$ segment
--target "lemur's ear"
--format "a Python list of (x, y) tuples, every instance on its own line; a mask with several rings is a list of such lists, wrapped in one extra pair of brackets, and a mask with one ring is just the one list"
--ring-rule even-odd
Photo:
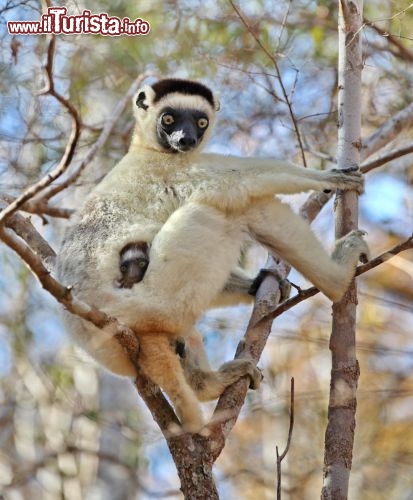
[(220, 109), (220, 102), (219, 97), (218, 95), (214, 95), (214, 99), (215, 111), (219, 111)]
[(154, 96), (155, 98), (155, 93), (153, 89), (149, 85), (145, 85), (145, 86), (138, 90), (134, 100), (137, 107), (142, 109), (146, 111), (153, 102)]
[(148, 109), (148, 105), (146, 103), (145, 105), (146, 96), (144, 91), (141, 91), (137, 96), (136, 100), (136, 104), (138, 107), (143, 109), (146, 110)]

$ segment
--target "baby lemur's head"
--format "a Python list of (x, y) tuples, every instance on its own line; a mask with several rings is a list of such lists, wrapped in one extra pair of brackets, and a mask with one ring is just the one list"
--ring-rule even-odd
[(178, 79), (163, 79), (150, 86), (146, 85), (138, 91), (134, 99), (135, 111), (137, 122), (137, 128), (136, 132), (141, 146), (167, 153), (185, 153), (193, 151), (205, 143), (212, 128), (216, 112), (219, 108), (219, 103), (209, 88), (200, 83), (188, 80)]

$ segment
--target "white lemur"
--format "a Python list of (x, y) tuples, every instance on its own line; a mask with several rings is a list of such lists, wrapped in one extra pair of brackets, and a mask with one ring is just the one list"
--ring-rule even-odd
[[(312, 190), (338, 189), (362, 191), (362, 175), (354, 171), (319, 171), (298, 167), (286, 161), (260, 158), (243, 158), (201, 153), (200, 149), (209, 135), (219, 106), (210, 89), (198, 82), (166, 78), (137, 92), (134, 103), (136, 126), (129, 151), (88, 196), (83, 207), (73, 218), (66, 232), (58, 260), (58, 274), (65, 284), (71, 286), (78, 297), (115, 317), (135, 330), (140, 342), (139, 364), (146, 375), (161, 386), (172, 402), (182, 423), (187, 430), (196, 431), (202, 427), (202, 415), (197, 400), (219, 397), (225, 386), (244, 375), (249, 375), (253, 386), (257, 386), (262, 377), (253, 363), (246, 359), (228, 362), (217, 372), (209, 372), (205, 378), (185, 376), (173, 343), (180, 338), (184, 338), (185, 350), (193, 353), (200, 368), (208, 367), (201, 339), (193, 327), (201, 314), (212, 306), (246, 299), (248, 287), (225, 286), (230, 276), (244, 283), (246, 278), (235, 267), (246, 235), (282, 257), (335, 302), (342, 297), (352, 278), (359, 257), (368, 252), (360, 231), (354, 231), (337, 242), (331, 259), (306, 222), (274, 196)], [(136, 369), (114, 337), (72, 315), (70, 319), (72, 333), (78, 343), (106, 368), (120, 375), (133, 376)], [(119, 257), (126, 244), (150, 243), (149, 264), (143, 279), (130, 288), (119, 285)]]

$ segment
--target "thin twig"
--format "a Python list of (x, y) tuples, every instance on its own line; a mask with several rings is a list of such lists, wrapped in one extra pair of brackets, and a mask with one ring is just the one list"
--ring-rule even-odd
[(63, 174), (69, 165), (73, 157), (80, 136), (81, 126), (81, 120), (78, 111), (72, 103), (55, 90), (53, 72), (53, 66), (56, 40), (55, 36), (51, 36), (47, 52), (47, 60), (45, 68), (46, 72), (46, 84), (45, 89), (40, 93), (52, 95), (67, 110), (71, 117), (72, 124), (71, 131), (64, 153), (58, 165), (50, 172), (39, 181), (27, 189), (12, 203), (0, 213), (0, 224), (4, 222), (6, 218), (16, 211), (25, 203)]
[[(361, 167), (361, 172), (366, 173), (375, 168), (377, 168), (394, 159), (409, 154), (413, 152), (413, 146), (409, 146), (392, 151), (382, 153), (382, 155), (371, 160), (367, 161), (374, 153), (385, 147), (399, 135), (403, 131), (408, 129), (413, 126), (413, 103), (410, 103), (403, 109), (392, 116), (370, 135), (362, 141), (361, 158), (362, 162)], [(324, 154), (311, 151), (312, 154), (316, 154), (322, 158), (334, 163), (338, 162), (336, 158), (324, 158)]]
[[(67, 219), (73, 214), (75, 210), (71, 209), (56, 207), (49, 206), (47, 200), (42, 197), (38, 200), (30, 200), (20, 207), (23, 211), (37, 215), (41, 216), (47, 215), (51, 217), (58, 218), (63, 218)], [(0, 200), (4, 200), (9, 204), (14, 202), (16, 198), (12, 196), (5, 193), (0, 193)], [(45, 222), (47, 223), (47, 219)]]
[(388, 145), (401, 131), (413, 126), (413, 103), (411, 103), (394, 115), (384, 123), (367, 138), (362, 141), (362, 148), (360, 152), (362, 161), (364, 160), (383, 147)]
[[(395, 47), (395, 50), (390, 49), (391, 53), (395, 56), (409, 62), (413, 62), (413, 52), (409, 51), (397, 38), (397, 36), (392, 34), (385, 30), (381, 28), (374, 22), (367, 20), (369, 19), (364, 18), (364, 25), (369, 27), (376, 31), (379, 35), (387, 39), (390, 46)], [(408, 8), (411, 8), (413, 5), (412, 3)]]
[(364, 162), (362, 164), (360, 168), (361, 172), (365, 173), (369, 172), (374, 169), (386, 164), (391, 161), (397, 158), (413, 153), (413, 146), (411, 145), (406, 147), (386, 152), (379, 156)]
[(108, 138), (111, 134), (114, 127), (125, 108), (130, 102), (133, 96), (139, 88), (143, 80), (154, 73), (149, 71), (141, 74), (136, 78), (130, 86), (127, 92), (117, 104), (110, 114), (110, 119), (105, 124), (97, 140), (89, 150), (87, 154), (76, 169), (65, 181), (58, 185), (52, 186), (42, 195), (42, 199), (48, 199), (48, 200), (76, 181), (87, 166), (93, 159), (97, 153), (103, 146)]
[(284, 85), (280, 69), (279, 68), (278, 63), (274, 55), (266, 48), (242, 14), (238, 7), (234, 4), (233, 0), (228, 0), (240, 20), (264, 53), (273, 64), (276, 71), (278, 80), (284, 97), (285, 103), (287, 105), (294, 128), (299, 145), (303, 164), (306, 168), (307, 164), (304, 149), (304, 145), (302, 140), (297, 121), (295, 117), (287, 91)]
[(292, 376), (291, 380), (290, 397), (290, 415), (289, 428), (287, 442), (286, 446), (282, 454), (279, 456), (278, 450), (278, 446), (276, 446), (277, 468), (277, 500), (281, 500), (281, 481), (282, 477), (281, 472), (281, 465), (282, 461), (288, 453), (290, 446), (291, 442), (294, 423), (294, 379)]

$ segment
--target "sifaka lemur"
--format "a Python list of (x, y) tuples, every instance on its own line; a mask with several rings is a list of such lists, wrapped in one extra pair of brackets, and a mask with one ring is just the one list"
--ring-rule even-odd
[[(200, 431), (204, 420), (197, 400), (217, 398), (226, 386), (243, 376), (248, 375), (254, 388), (260, 384), (261, 374), (250, 359), (232, 360), (215, 372), (210, 371), (200, 337), (194, 326), (199, 317), (212, 306), (250, 300), (248, 289), (251, 282), (236, 265), (246, 235), (285, 259), (333, 301), (340, 300), (353, 277), (357, 261), (368, 251), (360, 231), (354, 231), (338, 241), (330, 258), (306, 222), (275, 196), (312, 190), (341, 189), (363, 191), (363, 180), (359, 171), (321, 171), (295, 166), (287, 161), (261, 158), (242, 158), (200, 152), (212, 128), (219, 105), (211, 90), (203, 84), (187, 80), (165, 79), (139, 90), (134, 100), (136, 124), (129, 151), (92, 191), (67, 228), (58, 260), (58, 276), (79, 298), (116, 317), (135, 331), (140, 341), (139, 364), (146, 375), (161, 386), (172, 402), (186, 431)], [(75, 340), (101, 364), (116, 374), (135, 376), (135, 368), (115, 338), (81, 319), (70, 316), (70, 329)], [(142, 279), (131, 286), (119, 270), (121, 252), (130, 244), (148, 245), (149, 263)], [(185, 374), (173, 343), (183, 338), (185, 346), (200, 368), (200, 375)]]

